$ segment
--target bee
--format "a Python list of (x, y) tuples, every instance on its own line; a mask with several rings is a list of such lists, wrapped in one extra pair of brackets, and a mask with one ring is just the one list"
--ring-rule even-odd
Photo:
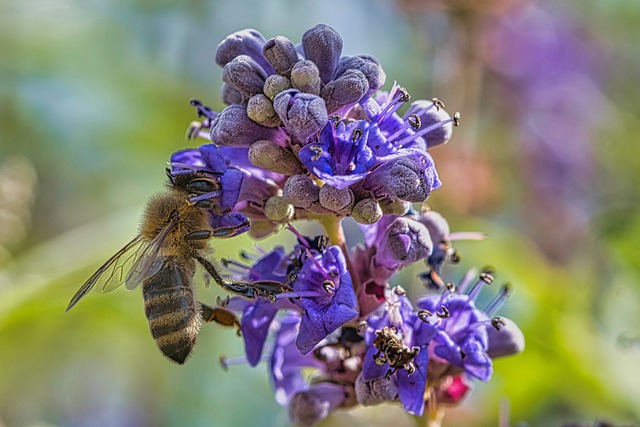
[(274, 281), (243, 281), (224, 278), (207, 258), (211, 250), (207, 242), (212, 238), (232, 237), (248, 226), (248, 221), (235, 226), (215, 229), (210, 225), (211, 198), (206, 195), (215, 193), (220, 187), (216, 177), (199, 171), (189, 171), (175, 176), (169, 172), (169, 188), (151, 197), (148, 201), (141, 217), (139, 232), (135, 237), (100, 267), (80, 288), (72, 298), (66, 312), (93, 289), (102, 292), (111, 292), (123, 284), (130, 290), (142, 284), (145, 311), (151, 333), (158, 347), (165, 356), (180, 364), (184, 363), (194, 347), (197, 336), (203, 322), (214, 321), (226, 326), (237, 325), (224, 307), (210, 307), (196, 301), (193, 284), (197, 264), (201, 265), (216, 283), (229, 292), (251, 299), (261, 296), (273, 299), (277, 293), (292, 291), (289, 286)]

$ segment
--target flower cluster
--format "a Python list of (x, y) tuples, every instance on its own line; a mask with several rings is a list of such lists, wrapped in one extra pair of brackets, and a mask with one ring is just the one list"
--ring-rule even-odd
[[(282, 35), (267, 40), (254, 29), (234, 33), (220, 43), (214, 59), (223, 69), (222, 101), (228, 106), (219, 113), (193, 99), (200, 120), (192, 123), (187, 136), (209, 140), (202, 146), (173, 153), (167, 173), (173, 183), (185, 176), (203, 175), (216, 184), (191, 196), (190, 202), (209, 210), (212, 227), (226, 237), (246, 231), (256, 239), (286, 228), (297, 237), (294, 248), (275, 247), (253, 255), (245, 253), (244, 261), (224, 261), (229, 273), (243, 283), (277, 284), (273, 292), (249, 293), (218, 302), (218, 308), (237, 314), (239, 320), (225, 323), (237, 325), (245, 344), (246, 360), (252, 367), (266, 360), (278, 402), (288, 407), (291, 418), (297, 424), (310, 425), (326, 417), (333, 409), (397, 401), (410, 413), (421, 416), (428, 400), (432, 406), (459, 402), (469, 388), (468, 379), (489, 380), (494, 358), (520, 352), (525, 342), (514, 322), (494, 315), (510, 292), (508, 285), (484, 310), (476, 307), (475, 300), (483, 285), (494, 280), (490, 272), (470, 273), (456, 286), (443, 280), (440, 273), (444, 263), (458, 261), (451, 242), (458, 238), (480, 237), (476, 234), (451, 233), (446, 219), (424, 205), (431, 192), (441, 186), (429, 149), (449, 141), (460, 115), (450, 116), (439, 99), (411, 101), (407, 90), (394, 83), (388, 91), (380, 91), (387, 78), (378, 61), (370, 55), (343, 56), (341, 35), (327, 25), (318, 25), (305, 32), (298, 46)], [(426, 295), (412, 302), (402, 287), (389, 284), (402, 269), (423, 262), (426, 270), (417, 284)], [(363, 233), (362, 243), (348, 247), (341, 225), (346, 217), (355, 219)], [(303, 219), (319, 222), (327, 235), (304, 236), (291, 223)], [(415, 211), (414, 203), (424, 204), (421, 210)]]

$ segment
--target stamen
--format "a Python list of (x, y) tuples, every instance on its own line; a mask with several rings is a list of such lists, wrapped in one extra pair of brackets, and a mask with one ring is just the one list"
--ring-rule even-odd
[(435, 97), (433, 98), (432, 99), (433, 104), (437, 109), (439, 112), (440, 108), (443, 108), (444, 110), (445, 106), (445, 105), (443, 101), (436, 97)]
[(318, 269), (323, 276), (324, 276), (326, 280), (332, 281), (331, 277), (321, 264), (315, 259), (313, 255), (308, 248), (307, 250), (306, 248), (306, 254), (308, 258)]
[(246, 358), (247, 357), (240, 357), (228, 358), (223, 355), (219, 355), (219, 360), (220, 364), (223, 369), (223, 370), (228, 371), (229, 367), (235, 365), (240, 365), (247, 364), (248, 362)]
[(448, 318), (450, 317), (450, 313), (446, 306), (442, 305), (441, 307), (441, 311), (437, 312), (436, 313), (437, 316), (443, 319)]
[(352, 136), (351, 138), (354, 143), (359, 140), (362, 136), (363, 135), (363, 131), (360, 129), (358, 128), (353, 131)]
[(493, 278), (494, 270), (490, 267), (485, 267), (485, 269), (481, 272), (479, 276), (479, 280), (474, 286), (469, 293), (470, 299), (475, 300), (477, 297), (482, 287), (486, 284), (492, 284), (494, 281), (494, 276)]
[(397, 85), (395, 82), (389, 94), (389, 98), (386, 103), (383, 109), (379, 113), (377, 122), (379, 123), (383, 121), (386, 117), (394, 113), (405, 103), (410, 99), (410, 95), (406, 89)]
[(506, 325), (506, 321), (501, 317), (497, 316), (491, 319), (491, 323), (494, 328), (499, 331), (501, 330), (502, 326)]
[(485, 311), (488, 316), (492, 316), (497, 310), (503, 306), (507, 299), (513, 292), (513, 286), (509, 283), (505, 283), (502, 287), (501, 292), (490, 302)]
[(402, 286), (398, 285), (394, 287), (394, 294), (401, 297), (406, 295), (406, 291)]
[(429, 126), (419, 131), (412, 135), (410, 135), (398, 141), (393, 143), (397, 146), (403, 146), (408, 143), (409, 143), (417, 138), (425, 135), (435, 130), (440, 128), (449, 123), (453, 122), (456, 127), (456, 120), (457, 120), (459, 124), (459, 113), (456, 119), (456, 115), (452, 118), (440, 121)]
[(333, 294), (336, 288), (335, 284), (331, 281), (329, 280), (327, 280), (323, 282), (323, 288), (327, 294)]
[(419, 311), (418, 312), (418, 316), (420, 319), (421, 320), (426, 323), (430, 323), (430, 317), (434, 314), (427, 310), (421, 310)]
[(195, 203), (199, 201), (204, 200), (212, 199), (218, 197), (222, 195), (222, 191), (220, 190), (210, 192), (201, 194), (197, 196), (191, 197), (187, 200), (191, 203)]
[(272, 296), (274, 302), (279, 299), (298, 298), (309, 298), (322, 297), (326, 297), (327, 293), (326, 292), (312, 291), (293, 291), (291, 292), (285, 292), (277, 294)]
[(468, 270), (460, 281), (459, 281), (457, 289), (458, 294), (464, 294), (472, 283), (477, 274), (477, 269), (473, 268)]
[(478, 232), (453, 232), (448, 235), (448, 239), (452, 241), (457, 240), (472, 240), (481, 241), (487, 239), (488, 237), (486, 234)]
[(413, 129), (418, 130), (421, 128), (421, 120), (419, 116), (415, 114), (411, 114), (407, 119), (407, 122)]

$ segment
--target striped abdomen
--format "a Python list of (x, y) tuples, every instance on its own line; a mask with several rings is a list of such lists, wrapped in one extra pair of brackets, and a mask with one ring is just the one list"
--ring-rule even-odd
[(201, 321), (191, 284), (195, 268), (193, 260), (174, 256), (167, 256), (156, 261), (162, 261), (161, 269), (143, 282), (143, 296), (145, 304), (145, 312), (148, 320), (151, 333), (158, 347), (165, 355), (178, 363), (183, 364), (195, 344)]

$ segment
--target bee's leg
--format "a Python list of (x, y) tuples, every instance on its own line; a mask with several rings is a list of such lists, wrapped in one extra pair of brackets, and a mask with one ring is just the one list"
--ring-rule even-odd
[(227, 327), (236, 327), (236, 332), (238, 336), (241, 336), (241, 325), (239, 319), (233, 312), (222, 307), (212, 307), (202, 303), (200, 303), (200, 310), (202, 318), (205, 322), (214, 322)]
[(213, 232), (210, 230), (199, 230), (186, 234), (184, 237), (185, 240), (205, 240), (210, 238), (213, 236)]
[(228, 291), (250, 299), (255, 299), (256, 293), (250, 282), (242, 281), (231, 281), (222, 277), (213, 264), (204, 258), (196, 255), (196, 260), (200, 263), (219, 286)]

